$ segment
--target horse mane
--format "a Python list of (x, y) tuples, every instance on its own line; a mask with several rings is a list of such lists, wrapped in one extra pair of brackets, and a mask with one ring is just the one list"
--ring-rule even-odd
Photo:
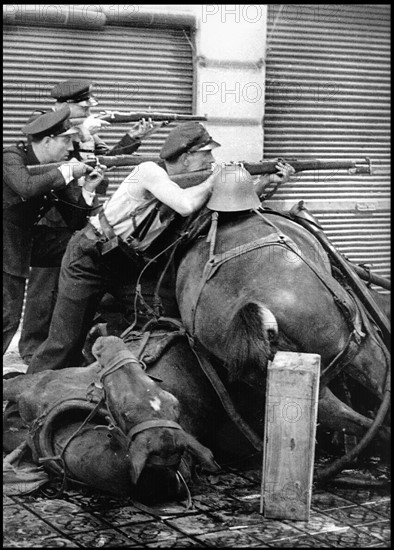
[(265, 378), (268, 361), (272, 360), (277, 350), (277, 330), (264, 324), (264, 305), (255, 301), (250, 301), (239, 308), (232, 319), (226, 337), (226, 348), (231, 359), (227, 364), (229, 375), (229, 381), (232, 382), (245, 379), (249, 373), (255, 373)]

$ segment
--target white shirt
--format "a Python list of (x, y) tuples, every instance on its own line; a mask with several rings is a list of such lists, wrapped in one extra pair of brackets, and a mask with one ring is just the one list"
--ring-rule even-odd
[[(153, 209), (157, 206), (158, 202), (152, 194), (146, 190), (143, 198), (139, 198), (133, 195), (133, 186), (136, 184), (135, 177), (137, 166), (123, 181), (109, 200), (104, 204), (103, 208), (105, 215), (115, 234), (125, 240), (134, 232), (136, 227), (150, 214)], [(133, 243), (136, 248), (140, 250), (146, 249), (151, 243), (167, 226), (170, 220), (163, 223), (160, 220), (158, 211), (143, 241), (139, 244)], [(100, 231), (101, 227), (98, 214), (91, 217), (89, 221), (94, 227)]]

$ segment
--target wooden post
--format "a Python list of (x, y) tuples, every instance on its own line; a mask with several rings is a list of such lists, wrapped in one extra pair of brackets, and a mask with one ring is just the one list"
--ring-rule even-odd
[(309, 521), (314, 461), (315, 440), (317, 417), (320, 367), (320, 355), (307, 353), (285, 352), (277, 352), (273, 362), (268, 366), (266, 398), (264, 444), (260, 511), (267, 518), (298, 520)]

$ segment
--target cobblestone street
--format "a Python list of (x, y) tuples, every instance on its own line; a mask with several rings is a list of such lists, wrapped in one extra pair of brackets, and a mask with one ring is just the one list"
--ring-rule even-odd
[(120, 500), (105, 496), (86, 492), (67, 491), (61, 499), (49, 499), (36, 496), (4, 497), (4, 547), (65, 547), (74, 548), (115, 547), (145, 548), (158, 547), (249, 547), (313, 547), (366, 548), (390, 547), (390, 498), (387, 493), (368, 490), (338, 489), (327, 491), (318, 490), (313, 492), (310, 522), (303, 522), (268, 520), (259, 514), (260, 492), (260, 471), (253, 470), (241, 472), (228, 471), (191, 488), (193, 505), (188, 511), (183, 503), (170, 503), (163, 506), (145, 507), (126, 499)]

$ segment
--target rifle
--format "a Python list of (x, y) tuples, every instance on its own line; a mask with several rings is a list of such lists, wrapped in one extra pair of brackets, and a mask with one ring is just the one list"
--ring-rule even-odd
[(107, 111), (99, 115), (98, 118), (105, 120), (111, 123), (125, 123), (136, 122), (144, 118), (145, 120), (151, 119), (152, 121), (172, 123), (170, 122), (195, 121), (207, 121), (207, 116), (184, 115), (175, 113), (157, 112), (143, 111), (145, 112), (131, 112)]
[(286, 162), (294, 168), (295, 172), (323, 170), (332, 170), (347, 169), (349, 174), (367, 173), (372, 175), (372, 166), (369, 157), (366, 157), (364, 161), (340, 160), (325, 161), (316, 159), (301, 160), (280, 158), (273, 161), (264, 161), (253, 163), (244, 162), (243, 164), (245, 168), (251, 175), (270, 174), (277, 172), (276, 165), (278, 161)]
[[(314, 159), (310, 160), (278, 159), (289, 163), (294, 168), (296, 172), (320, 170), (346, 169), (351, 174), (365, 173), (372, 174), (372, 167), (370, 159), (368, 157), (363, 161), (344, 160), (324, 161)], [(83, 162), (91, 166), (96, 166), (98, 162), (108, 168), (124, 166), (137, 166), (143, 162), (150, 161), (154, 162), (163, 167), (165, 166), (164, 161), (158, 157), (146, 155), (132, 154), (134, 155), (98, 156), (93, 156), (92, 159), (88, 159)], [(171, 175), (171, 179), (177, 183), (183, 188), (191, 187), (200, 183), (209, 176), (211, 172), (207, 170), (203, 170), (183, 174)], [(257, 175), (272, 174), (277, 172), (276, 165), (278, 161), (264, 161), (252, 163), (242, 162), (245, 169), (253, 176)], [(48, 164), (29, 166), (27, 168), (31, 175), (35, 175), (45, 173), (48, 169), (59, 166), (65, 162), (57, 162)], [(231, 172), (233, 166), (240, 163), (226, 163), (224, 168)]]
[[(312, 159), (311, 160), (280, 159), (273, 161), (264, 161), (252, 163), (246, 162), (242, 162), (243, 166), (252, 176), (268, 174), (273, 174), (278, 171), (276, 167), (278, 160), (289, 163), (294, 168), (296, 172), (322, 170), (346, 169), (351, 174), (365, 173), (372, 174), (372, 167), (370, 159), (366, 157), (365, 161), (342, 160), (326, 161)], [(206, 170), (176, 175), (171, 175), (171, 179), (184, 188), (196, 185), (208, 177), (212, 173)], [(226, 170), (231, 174), (232, 167), (241, 163), (231, 163), (219, 164), (218, 167), (225, 166), (221, 176), (225, 178)], [(276, 184), (275, 188), (262, 198), (266, 201), (275, 192), (279, 184)], [(259, 195), (262, 194), (255, 188)]]
[[(140, 164), (143, 162), (151, 161), (156, 163), (163, 167), (164, 167), (164, 161), (158, 157), (154, 156), (133, 154), (131, 155), (117, 155), (113, 156), (97, 155), (98, 156), (92, 155), (93, 156), (82, 161), (80, 161), (89, 166), (94, 168), (99, 164), (103, 165), (109, 168), (125, 166), (135, 166)], [(26, 167), (30, 174), (31, 175), (39, 175), (45, 173), (50, 169), (59, 167), (63, 164), (67, 164), (66, 160), (61, 162), (57, 162), (39, 165), (29, 165)]]

